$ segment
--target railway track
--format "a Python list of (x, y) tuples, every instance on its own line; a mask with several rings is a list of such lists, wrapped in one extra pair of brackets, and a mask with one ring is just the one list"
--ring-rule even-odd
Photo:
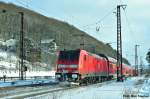
[[(85, 85), (83, 86), (70, 86), (62, 85), (64, 86), (60, 85), (46, 86), (33, 87), (29, 87), (19, 88), (18, 90), (18, 88), (14, 90), (12, 88), (11, 92), (4, 93), (0, 95), (0, 98), (7, 99), (20, 99), (32, 97), (45, 94), (52, 93), (60, 91), (63, 91), (77, 88), (82, 87), (86, 87), (95, 85), (97, 84), (91, 84), (86, 86)], [(106, 84), (108, 84), (115, 81), (105, 81), (107, 82), (99, 83), (98, 82), (98, 86), (99, 84), (100, 86)]]
[(20, 99), (34, 96), (38, 95), (43, 94), (54, 92), (64, 90), (71, 89), (69, 87), (67, 88), (55, 88), (51, 89), (47, 88), (42, 89), (38, 89), (34, 90), (36, 89), (28, 91), (24, 92), (25, 91), (18, 93), (14, 94), (16, 95), (11, 95), (2, 97), (2, 98), (6, 98), (9, 99), (7, 98), (12, 99)]
[(47, 89), (51, 89), (58, 88), (58, 85), (47, 85), (45, 86), (41, 86), (27, 87), (28, 86), (20, 87), (16, 87), (2, 88), (0, 90), (1, 90), (0, 93), (0, 98), (3, 98), (8, 96), (12, 96), (12, 97), (16, 95), (19, 95), (32, 92), (39, 91), (45, 89), (46, 90)]

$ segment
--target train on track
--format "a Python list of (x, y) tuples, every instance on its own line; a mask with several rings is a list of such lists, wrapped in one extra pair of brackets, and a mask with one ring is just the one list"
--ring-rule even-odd
[[(78, 83), (80, 84), (85, 83), (91, 83), (100, 82), (106, 80), (108, 80), (116, 78), (117, 74), (117, 61), (113, 58), (106, 56), (103, 54), (99, 54), (97, 55), (86, 51), (86, 50), (79, 49), (77, 50), (68, 50), (60, 51), (59, 54), (57, 62), (56, 72), (55, 74), (56, 78), (60, 81), (66, 81)], [(122, 69), (122, 73), (123, 77), (133, 76), (134, 69), (130, 66), (126, 64), (123, 64)], [(120, 71), (120, 66), (118, 66), (118, 70)]]

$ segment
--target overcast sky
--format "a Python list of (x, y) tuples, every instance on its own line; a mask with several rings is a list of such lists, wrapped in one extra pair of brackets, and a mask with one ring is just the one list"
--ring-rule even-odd
[[(145, 57), (147, 52), (150, 47), (150, 31), (149, 33), (150, 27), (150, 0), (0, 0), (1, 1), (10, 2), (33, 10), (46, 16), (55, 18), (60, 20), (65, 21), (75, 26), (80, 29), (85, 31), (89, 34), (102, 41), (106, 43), (112, 42), (112, 46), (116, 49), (116, 17), (114, 13), (112, 12), (116, 12), (116, 9), (115, 9), (118, 4), (126, 4), (127, 6), (125, 10), (121, 9), (122, 22), (122, 26), (123, 52), (123, 56), (126, 57), (134, 66), (134, 59), (135, 51), (134, 53), (135, 45), (136, 44), (141, 45), (138, 49), (138, 55), (143, 57), (143, 60), (146, 65)], [(100, 27), (99, 31), (96, 31), (96, 27)]]

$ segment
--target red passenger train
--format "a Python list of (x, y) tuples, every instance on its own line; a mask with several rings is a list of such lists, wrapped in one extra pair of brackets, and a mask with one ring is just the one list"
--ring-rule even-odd
[[(66, 80), (71, 82), (86, 83), (91, 83), (99, 81), (103, 81), (103, 80), (115, 78), (117, 74), (117, 69), (116, 60), (112, 58), (106, 56), (102, 54), (96, 55), (97, 54), (93, 54), (84, 50), (78, 49), (80, 50), (59, 51), (59, 57), (57, 62), (56, 77), (58, 80), (62, 81)], [(134, 73), (131, 71), (133, 71), (131, 67), (125, 64), (123, 64), (123, 71), (122, 69), (123, 76), (130, 76)]]

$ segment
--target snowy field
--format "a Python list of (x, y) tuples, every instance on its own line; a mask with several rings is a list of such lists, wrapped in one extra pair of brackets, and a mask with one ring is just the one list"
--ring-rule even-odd
[[(58, 91), (60, 92), (51, 93), (37, 96), (30, 98), (26, 98), (29, 99), (150, 99), (149, 97), (138, 97), (138, 90), (141, 88), (142, 84), (138, 85), (137, 83), (140, 79), (144, 79), (139, 77), (137, 78), (130, 78), (122, 83), (123, 82), (115, 82), (115, 81), (111, 83), (98, 84), (87, 86), (81, 87), (76, 89), (72, 89), (64, 91)], [(131, 95), (131, 94), (134, 96), (130, 97), (124, 96), (127, 95)]]

